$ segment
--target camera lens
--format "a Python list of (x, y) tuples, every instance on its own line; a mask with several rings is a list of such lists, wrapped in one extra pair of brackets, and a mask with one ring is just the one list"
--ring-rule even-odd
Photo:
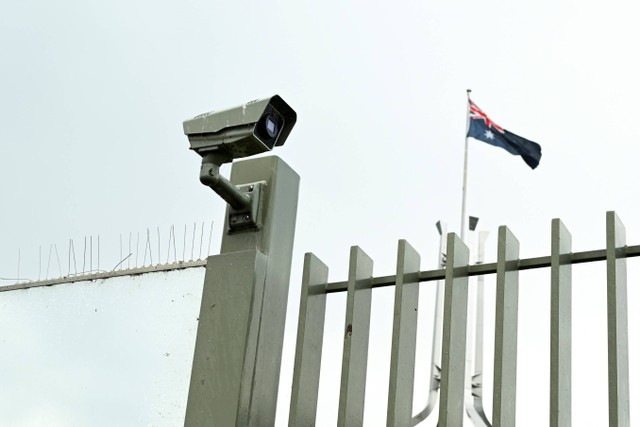
[(271, 151), (284, 127), (284, 121), (281, 115), (274, 108), (267, 108), (267, 110), (260, 118), (256, 124), (255, 131), (255, 135), (260, 141), (263, 144)]
[(265, 129), (269, 137), (272, 138), (276, 137), (278, 133), (278, 128), (277, 124), (275, 120), (271, 115), (267, 115), (265, 118)]

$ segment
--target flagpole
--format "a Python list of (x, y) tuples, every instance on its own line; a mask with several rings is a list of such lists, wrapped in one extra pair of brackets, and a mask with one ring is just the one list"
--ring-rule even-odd
[(468, 138), (469, 122), (470, 118), (469, 113), (469, 101), (470, 97), (471, 89), (467, 89), (467, 96), (468, 100), (466, 109), (467, 113), (466, 127), (465, 138), (464, 159), (463, 174), (462, 197), (461, 220), (461, 227), (460, 236), (462, 241), (465, 242), (466, 232), (466, 223), (467, 219), (466, 210), (467, 184), (468, 153)]
[[(463, 399), (467, 414), (474, 426), (488, 426), (492, 425), (488, 421), (483, 411), (481, 398), (482, 394), (482, 372), (481, 359), (478, 358), (479, 352), (473, 353), (471, 347), (471, 342), (473, 338), (478, 339), (479, 328), (482, 328), (482, 323), (478, 321), (477, 314), (483, 312), (483, 306), (482, 299), (484, 295), (479, 286), (475, 290), (476, 293), (471, 295), (472, 297), (471, 301), (476, 303), (476, 307), (472, 302), (468, 307), (467, 330), (467, 347), (465, 357), (465, 393)], [(465, 139), (462, 197), (461, 228), (460, 236), (463, 243), (467, 244), (466, 240), (467, 222), (466, 204), (468, 175), (468, 150), (469, 140), (468, 136), (470, 123), (470, 97), (471, 89), (467, 89), (467, 115)], [(474, 395), (474, 383), (478, 388), (475, 392), (479, 394), (478, 399)], [(480, 345), (482, 345), (482, 335), (480, 335)], [(475, 371), (478, 371), (478, 377), (475, 377)], [(479, 407), (475, 405), (479, 401)], [(475, 346), (479, 344), (476, 341)]]

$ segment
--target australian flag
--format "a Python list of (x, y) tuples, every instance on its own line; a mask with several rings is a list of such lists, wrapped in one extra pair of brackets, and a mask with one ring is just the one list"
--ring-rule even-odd
[(503, 148), (511, 154), (521, 156), (527, 165), (534, 169), (538, 166), (541, 158), (541, 145), (514, 134), (499, 126), (494, 122), (473, 102), (469, 98), (469, 115), (470, 119), (469, 128), (467, 136), (492, 145)]

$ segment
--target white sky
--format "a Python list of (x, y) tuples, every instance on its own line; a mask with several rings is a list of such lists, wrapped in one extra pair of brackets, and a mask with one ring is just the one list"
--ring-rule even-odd
[[(275, 151), (302, 176), (288, 328), (294, 326), (303, 253), (311, 250), (330, 266), (330, 280), (345, 280), (349, 247), (357, 243), (374, 259), (376, 276), (393, 273), (397, 239), (406, 239), (421, 252), (423, 269), (434, 267), (438, 243), (434, 222), (442, 218), (455, 231), (459, 223), (467, 87), (473, 89), (473, 100), (500, 125), (543, 146), (540, 168), (532, 171), (518, 158), (481, 142), (470, 141), (468, 213), (481, 217), (479, 228), (491, 231), (487, 256), (493, 260), (498, 225), (507, 224), (519, 240), (523, 257), (548, 253), (551, 218), (561, 217), (572, 233), (575, 251), (603, 248), (605, 211), (616, 210), (627, 227), (629, 244), (640, 244), (640, 225), (636, 192), (640, 133), (635, 115), (640, 65), (637, 55), (639, 5), (630, 1), (549, 1), (349, 2), (115, 1), (96, 3), (69, 0), (14, 2), (4, 5), (0, 21), (0, 278), (15, 278), (20, 251), (20, 277), (36, 278), (50, 247), (56, 244), (66, 270), (68, 241), (74, 239), (77, 251), (84, 236), (101, 235), (102, 269), (119, 262), (119, 236), (161, 228), (222, 221), (223, 203), (198, 181), (200, 157), (189, 151), (181, 121), (194, 115), (278, 93), (298, 112), (298, 122), (285, 146)], [(574, 292), (585, 300), (576, 310), (575, 327), (579, 329), (578, 310), (601, 312), (604, 301), (598, 287), (586, 298), (579, 282)], [(521, 299), (523, 312), (537, 316), (536, 295), (547, 304), (547, 276), (540, 277), (544, 290)], [(632, 316), (639, 296), (631, 281), (629, 291)], [(574, 402), (574, 407), (591, 405), (589, 400)], [(604, 348), (606, 340), (592, 344)]]

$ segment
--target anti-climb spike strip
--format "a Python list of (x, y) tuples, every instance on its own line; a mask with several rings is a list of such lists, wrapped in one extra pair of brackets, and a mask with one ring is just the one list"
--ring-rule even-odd
[[(65, 251), (60, 251), (55, 243), (50, 244), (46, 262), (43, 258), (42, 244), (37, 247), (37, 277), (34, 269), (31, 278), (29, 272), (24, 270), (22, 248), (18, 248), (17, 273), (13, 278), (13, 274), (2, 276), (0, 271), (0, 281), (7, 281), (17, 283), (25, 282), (58, 280), (68, 277), (74, 277), (149, 267), (163, 264), (167, 265), (207, 259), (210, 254), (212, 241), (213, 227), (213, 220), (210, 225), (207, 244), (205, 248), (206, 226), (204, 220), (200, 225), (200, 239), (197, 243), (198, 224), (194, 221), (192, 230), (188, 230), (188, 225), (184, 224), (182, 243), (182, 256), (180, 260), (175, 225), (169, 225), (167, 233), (163, 233), (160, 226), (156, 226), (157, 242), (153, 242), (151, 228), (146, 228), (146, 240), (140, 241), (140, 233), (136, 232), (136, 241), (134, 242), (133, 232), (129, 232), (128, 242), (124, 242), (123, 233), (118, 234), (118, 249), (114, 252), (120, 256), (114, 261), (112, 270), (101, 270), (100, 264), (104, 257), (102, 252), (100, 235), (82, 236), (82, 265), (79, 267), (79, 256), (76, 252), (74, 238), (69, 238), (67, 246), (66, 269), (63, 269)], [(187, 234), (191, 234), (191, 249), (190, 258), (187, 257), (188, 247)], [(157, 243), (157, 256), (154, 261), (153, 251)], [(162, 254), (166, 244), (166, 259)], [(165, 244), (162, 240), (163, 234), (167, 240)], [(57, 274), (53, 265), (57, 263)], [(141, 242), (144, 248), (142, 252)]]

